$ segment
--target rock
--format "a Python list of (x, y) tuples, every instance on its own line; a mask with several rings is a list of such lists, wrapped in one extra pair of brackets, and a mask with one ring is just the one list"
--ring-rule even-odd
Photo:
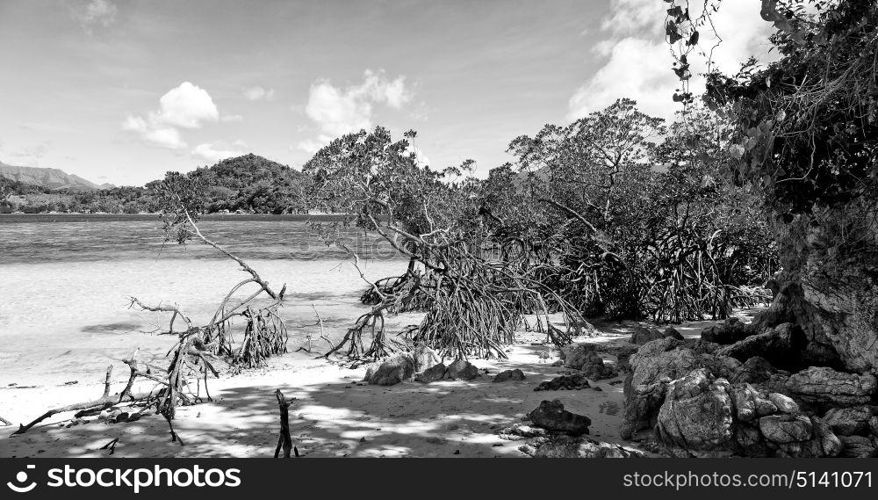
[(873, 417), (870, 409), (867, 405), (847, 408), (832, 408), (823, 416), (823, 420), (830, 426), (834, 433), (841, 436), (862, 435), (866, 435), (870, 433), (869, 423)]
[(548, 436), (548, 431), (542, 428), (516, 423), (511, 426), (501, 429), (498, 433), (502, 439), (515, 440), (524, 438), (543, 437)]
[(393, 385), (407, 380), (411, 380), (414, 374), (414, 364), (411, 357), (404, 355), (398, 355), (380, 364), (377, 369), (370, 368), (367, 372), (364, 380), (373, 385)]
[(727, 319), (724, 323), (708, 327), (702, 330), (701, 335), (701, 339), (705, 341), (720, 344), (732, 344), (741, 340), (755, 333), (755, 328), (749, 325), (743, 323), (737, 318), (733, 317)]
[(876, 448), (871, 439), (861, 436), (841, 436), (842, 447), (841, 456), (847, 458), (871, 458), (876, 456)]
[(878, 416), (872, 416), (869, 422), (869, 428), (870, 432), (874, 437), (878, 437)]
[(758, 428), (753, 426), (740, 423), (736, 425), (734, 439), (740, 453), (748, 457), (764, 457), (769, 455), (768, 448)]
[[(833, 457), (838, 456), (841, 452), (843, 446), (841, 441), (832, 431), (829, 427), (818, 418), (810, 418), (812, 433), (811, 439), (804, 441), (791, 441), (783, 443), (767, 441), (768, 447), (774, 451), (774, 456), (780, 457), (801, 458), (810, 458)], [(784, 415), (785, 418), (794, 418), (789, 415)], [(806, 418), (800, 415), (795, 418)]]
[(734, 443), (733, 439), (734, 423), (730, 386), (725, 379), (714, 379), (708, 370), (701, 368), (693, 371), (684, 377), (673, 381), (669, 386), (666, 398), (659, 411), (656, 426), (657, 436), (665, 444), (691, 451), (714, 451), (731, 449)]
[(790, 376), (785, 385), (788, 392), (805, 402), (820, 407), (842, 407), (866, 404), (870, 402), (878, 386), (875, 376), (871, 374), (860, 375), (851, 373), (839, 372), (827, 367), (809, 367), (808, 369), (801, 371)]
[(687, 347), (694, 351), (697, 354), (712, 354), (722, 347), (720, 344), (703, 340), (704, 339), (687, 339), (685, 343)]
[(471, 380), (479, 377), (479, 369), (464, 359), (458, 359), (448, 366), (446, 372), (446, 377), (455, 380)]
[(624, 417), (620, 429), (620, 436), (624, 439), (631, 439), (636, 432), (653, 426), (659, 409), (664, 401), (669, 379), (664, 379), (655, 383), (633, 387), (626, 397), (624, 407)]
[(658, 411), (664, 400), (667, 384), (672, 380), (682, 377), (694, 369), (700, 367), (701, 361), (691, 349), (684, 348), (681, 341), (670, 337), (645, 343), (630, 359), (632, 371), (625, 381), (624, 393), (626, 397), (625, 402), (624, 417), (620, 432), (624, 439), (630, 439), (634, 433), (642, 429), (650, 428), (654, 425)]
[(799, 405), (791, 398), (782, 394), (776, 393), (770, 393), (768, 396), (769, 401), (782, 413), (793, 414), (799, 413)]
[(585, 357), (585, 359), (580, 369), (586, 377), (596, 380), (599, 380), (616, 377), (618, 373), (614, 367), (605, 363), (603, 359), (595, 352), (590, 352)]
[(777, 407), (750, 384), (734, 384), (731, 389), (731, 395), (735, 410), (735, 415), (738, 420), (744, 422), (750, 422), (760, 417), (777, 412)]
[(534, 390), (535, 391), (575, 390), (585, 389), (590, 387), (587, 377), (582, 373), (574, 373), (576, 374), (564, 375), (552, 379), (552, 380), (540, 383)]
[(632, 331), (633, 332), (630, 341), (631, 343), (637, 345), (642, 345), (651, 341), (661, 339), (665, 337), (657, 328), (646, 328), (639, 326), (635, 326)]
[(561, 357), (564, 362), (565, 367), (579, 370), (587, 360), (590, 354), (595, 354), (595, 344), (580, 344), (572, 344), (561, 349)]
[(843, 448), (843, 444), (838, 436), (834, 433), (829, 425), (820, 419), (812, 417), (811, 419), (816, 442), (819, 444), (821, 454), (817, 456), (831, 457), (835, 457), (839, 455)]
[(812, 437), (813, 426), (809, 417), (802, 415), (779, 414), (766, 416), (759, 419), (759, 430), (766, 439), (775, 443), (783, 444), (787, 443), (809, 441)]
[(430, 383), (436, 381), (442, 380), (445, 376), (447, 368), (442, 362), (429, 368), (415, 375), (415, 381), (423, 383)]
[(588, 434), (591, 421), (587, 416), (575, 414), (564, 409), (564, 405), (558, 399), (551, 401), (543, 400), (538, 407), (529, 413), (528, 417), (535, 426), (551, 431), (565, 433), (571, 435), (577, 435)]
[(638, 351), (638, 346), (627, 345), (616, 349), (611, 354), (616, 357), (616, 365), (615, 367), (617, 371), (631, 371), (630, 360), (631, 355)]
[(757, 335), (752, 335), (716, 351), (717, 356), (729, 356), (744, 362), (750, 358), (756, 356), (764, 357), (770, 362), (776, 365), (787, 365), (796, 361), (803, 342), (802, 332), (790, 323), (784, 323), (772, 329)]
[(521, 369), (513, 369), (511, 370), (506, 370), (499, 373), (493, 378), (493, 383), (498, 383), (510, 381), (520, 381), (525, 380), (525, 376)]
[(416, 373), (422, 372), (441, 363), (442, 361), (435, 351), (425, 345), (419, 345), (414, 349), (413, 356), (413, 360)]
[(548, 438), (540, 439), (519, 448), (523, 452), (534, 458), (632, 458), (645, 456), (642, 452), (627, 449), (615, 444), (598, 441), (585, 436), (573, 437), (565, 435), (555, 435)]
[(752, 356), (745, 361), (738, 372), (729, 379), (732, 383), (761, 383), (769, 380), (771, 376), (776, 370), (767, 359), (758, 356)]

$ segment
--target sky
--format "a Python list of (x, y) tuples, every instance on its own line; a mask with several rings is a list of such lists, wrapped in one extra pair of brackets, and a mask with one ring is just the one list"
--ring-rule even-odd
[[(670, 98), (678, 83), (670, 68), (672, 60), (663, 38), (664, 0), (359, 0), (285, 1), (205, 0), (0, 0), (0, 161), (8, 164), (58, 168), (101, 184), (141, 185), (171, 170), (184, 172), (232, 156), (253, 152), (297, 169), (333, 137), (378, 125), (388, 127), (396, 138), (411, 128), (418, 132), (414, 145), (421, 161), (439, 169), (474, 158), (479, 176), (511, 159), (505, 151), (512, 138), (534, 134), (546, 123), (565, 124), (626, 96), (637, 100), (644, 112), (671, 119), (677, 106)], [(725, 0), (714, 19), (723, 42), (713, 56), (720, 69), (731, 72), (750, 54), (767, 61), (769, 25), (759, 18), (759, 0)]]

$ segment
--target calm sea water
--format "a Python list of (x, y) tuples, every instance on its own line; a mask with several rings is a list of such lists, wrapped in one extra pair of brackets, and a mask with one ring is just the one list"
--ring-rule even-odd
[[(151, 216), (72, 216), (34, 215), (30, 216), (0, 216), (0, 385), (66, 382), (72, 380), (99, 380), (107, 364), (121, 364), (115, 373), (126, 373), (119, 360), (139, 349), (143, 356), (162, 356), (174, 339), (159, 333), (167, 328), (168, 316), (129, 309), (130, 296), (152, 304), (175, 303), (196, 321), (207, 321), (230, 288), (246, 277), (236, 264), (206, 245), (194, 242), (185, 246), (164, 243), (160, 220)], [(288, 285), (288, 299), (282, 311), (291, 335), (290, 349), (298, 348), (307, 333), (317, 334), (314, 309), (322, 316), (328, 337), (337, 339), (365, 308), (357, 299), (366, 285), (343, 250), (327, 244), (314, 227), (300, 217), (266, 216), (210, 217), (198, 224), (203, 234), (244, 258), (274, 286)], [(361, 256), (365, 273), (370, 280), (401, 273), (406, 265), (385, 241), (355, 228), (341, 228), (338, 235)], [(400, 317), (392, 320), (402, 326), (412, 318)], [(240, 291), (245, 296), (254, 290)]]

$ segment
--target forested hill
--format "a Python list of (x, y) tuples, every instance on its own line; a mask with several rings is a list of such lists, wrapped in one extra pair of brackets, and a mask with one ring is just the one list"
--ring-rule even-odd
[[(207, 212), (286, 213), (302, 213), (308, 211), (305, 199), (307, 176), (292, 168), (253, 154), (227, 159), (209, 167), (202, 167), (185, 174), (170, 172), (166, 175), (180, 176), (195, 183), (202, 194)], [(115, 187), (107, 189), (84, 191), (67, 188), (54, 189), (0, 177), (0, 212), (46, 213), (51, 212), (102, 213), (148, 213), (160, 210), (155, 190), (162, 180), (153, 181), (142, 187)]]

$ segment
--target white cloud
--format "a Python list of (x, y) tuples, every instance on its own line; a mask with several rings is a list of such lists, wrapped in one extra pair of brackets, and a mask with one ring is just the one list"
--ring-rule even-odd
[(245, 98), (251, 101), (264, 100), (268, 101), (273, 99), (275, 92), (273, 88), (266, 89), (260, 86), (254, 86), (243, 90), (243, 94)]
[(210, 95), (203, 89), (187, 81), (169, 91), (160, 98), (160, 109), (155, 115), (151, 117), (154, 121), (183, 128), (200, 128), (203, 122), (212, 121), (217, 121), (219, 117), (219, 112)]
[[(239, 156), (244, 154), (243, 150), (232, 148), (227, 148), (219, 144), (204, 143), (196, 146), (191, 152), (192, 156), (214, 163), (227, 158)], [(238, 140), (235, 144), (241, 144)]]
[(80, 2), (72, 6), (72, 15), (82, 26), (90, 34), (93, 27), (99, 25), (105, 27), (110, 26), (115, 20), (117, 12), (117, 8), (115, 4), (109, 0), (91, 0), (86, 3)]
[(236, 114), (232, 114), (234, 115), (223, 115), (220, 117), (220, 121), (227, 123), (236, 122), (240, 122), (244, 119), (242, 115)]
[[(602, 28), (608, 35), (592, 49), (595, 56), (606, 59), (603, 66), (573, 94), (569, 102), (568, 118), (575, 119), (610, 105), (618, 98), (627, 97), (636, 100), (641, 111), (670, 120), (681, 105), (672, 102), (672, 94), (681, 84), (672, 71), (673, 59), (664, 38), (665, 10), (670, 4), (654, 0), (612, 0), (610, 14), (602, 21)], [(723, 42), (713, 51), (713, 63), (723, 72), (734, 72), (751, 54), (766, 62), (771, 26), (760, 18), (758, 2), (723, 2), (712, 18), (717, 31)], [(703, 91), (704, 81), (699, 75), (705, 71), (705, 56), (690, 56), (694, 76), (690, 81), (690, 91), (697, 94)], [(708, 27), (700, 30), (701, 39), (698, 45), (708, 51), (716, 40)], [(693, 19), (700, 12), (692, 12)]]
[(372, 127), (372, 121), (375, 104), (384, 104), (393, 109), (401, 109), (413, 99), (413, 93), (406, 85), (404, 75), (389, 81), (382, 71), (376, 72), (366, 69), (362, 83), (344, 88), (337, 87), (327, 80), (318, 81), (312, 84), (305, 110), (306, 115), (316, 123), (322, 132), (320, 137), (303, 141), (299, 144), (299, 148), (311, 153), (334, 137)]
[[(219, 111), (207, 91), (187, 81), (170, 90), (159, 99), (159, 108), (148, 113), (146, 117), (140, 116), (128, 116), (121, 126), (123, 130), (138, 133), (144, 141), (152, 145), (170, 149), (182, 149), (188, 146), (181, 136), (179, 128), (190, 129), (199, 128), (206, 122), (214, 122), (220, 119)], [(238, 121), (243, 118), (238, 115), (223, 116), (223, 121)]]
[(128, 116), (122, 126), (123, 130), (130, 131), (138, 133), (145, 142), (160, 147), (170, 149), (182, 149), (186, 147), (186, 143), (182, 140), (179, 132), (176, 128), (165, 126), (155, 123), (149, 122), (143, 118), (138, 116)]

